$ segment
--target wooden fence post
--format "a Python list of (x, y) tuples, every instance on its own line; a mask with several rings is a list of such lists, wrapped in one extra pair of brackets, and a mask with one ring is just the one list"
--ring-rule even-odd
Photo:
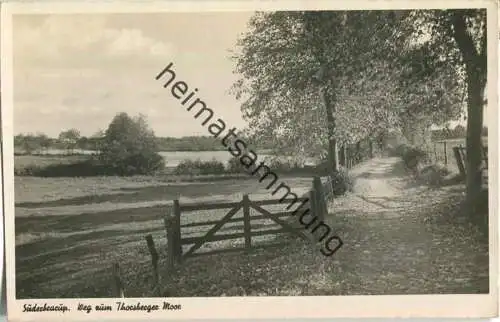
[(344, 164), (346, 168), (351, 168), (352, 166), (352, 150), (351, 145), (346, 145), (345, 154), (345, 160)]
[(245, 248), (250, 250), (251, 246), (251, 232), (250, 211), (250, 202), (249, 198), (247, 194), (246, 194), (244, 195), (243, 196), (243, 212), (244, 228)]
[(348, 160), (346, 160), (349, 165), (349, 168), (353, 168), (352, 167), (354, 163), (354, 155), (353, 150), (354, 152), (354, 147), (351, 143), (350, 145), (349, 143), (346, 155), (347, 159)]
[(371, 139), (369, 141), (369, 157), (370, 159), (374, 157), (373, 154), (373, 143)]
[(361, 141), (358, 141), (356, 144), (356, 148), (355, 159), (356, 164), (360, 163), (361, 161)]
[(317, 193), (314, 188), (310, 190), (309, 195), (310, 210), (313, 215), (314, 213), (314, 216), (317, 216), (317, 198), (316, 193)]
[(464, 147), (460, 146), (460, 150), (461, 158), (464, 166), (465, 172), (463, 173), (467, 173), (467, 160), (466, 147)]
[(435, 161), (436, 164), (438, 162), (438, 158), (436, 144), (434, 141), (433, 145), (433, 149)]
[(447, 157), (447, 144), (445, 140), (444, 142), (444, 162), (445, 166), (446, 166), (448, 162)]
[(324, 217), (326, 212), (327, 207), (325, 197), (326, 197), (324, 192), (323, 189), (320, 177), (316, 176), (313, 179), (313, 189), (315, 192), (314, 194), (316, 198), (315, 203), (316, 210), (317, 212), (317, 216), (320, 221), (324, 221)]
[(148, 248), (152, 258), (153, 275), (154, 279), (154, 287), (155, 289), (159, 287), (159, 283), (158, 264), (159, 256), (155, 246), (153, 238), (151, 234), (149, 234), (145, 237), (147, 244)]
[(123, 284), (121, 280), (120, 273), (120, 268), (118, 263), (114, 263), (112, 267), (113, 276), (114, 292), (114, 296), (117, 297), (123, 298), (125, 297), (124, 293)]
[(334, 198), (334, 189), (333, 185), (334, 181), (331, 177), (327, 177), (327, 181), (326, 185), (325, 185), (328, 191), (327, 192), (327, 196), (328, 194), (329, 198)]
[(174, 250), (176, 246), (175, 244), (174, 227), (174, 217), (168, 215), (164, 217), (164, 223), (166, 231), (167, 237), (167, 268), (170, 272), (174, 267), (175, 261), (175, 250)]
[(459, 169), (461, 177), (464, 178), (465, 178), (466, 174), (466, 172), (463, 159), (462, 160), (462, 155), (460, 151), (461, 147), (453, 147), (453, 149), (457, 165)]
[(182, 258), (181, 232), (180, 221), (181, 223), (181, 213), (180, 204), (178, 199), (177, 199), (173, 201), (174, 219), (174, 234), (173, 234), (175, 239), (174, 258), (175, 258), (177, 263), (180, 263)]

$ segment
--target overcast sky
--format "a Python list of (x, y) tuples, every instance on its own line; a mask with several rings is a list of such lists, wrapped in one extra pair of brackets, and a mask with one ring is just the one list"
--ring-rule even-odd
[(239, 34), (245, 31), (251, 12), (227, 13), (100, 14), (44, 15), (14, 16), (14, 98), (15, 102), (14, 133), (43, 132), (51, 136), (57, 136), (62, 129), (78, 128), (83, 135), (90, 135), (101, 129), (105, 129), (114, 115), (123, 111), (134, 115), (144, 113), (158, 136), (208, 135), (207, 130), (186, 111), (180, 107), (180, 103), (154, 78), (165, 66), (173, 61), (178, 80), (184, 80), (190, 88), (199, 88), (198, 97), (206, 102), (229, 126), (244, 127), (238, 102), (227, 92), (237, 76), (233, 74), (234, 62), (228, 59)]
[[(192, 113), (185, 111), (155, 77), (171, 61), (178, 80), (184, 80), (191, 89), (198, 88), (197, 97), (204, 100), (230, 127), (244, 128), (245, 124), (241, 117), (240, 104), (227, 92), (237, 77), (233, 74), (234, 64), (229, 58), (239, 35), (245, 31), (251, 12), (206, 13), (173, 13), (30, 15), (14, 16), (14, 130), (15, 134), (43, 132), (55, 138), (62, 130), (77, 128), (86, 136), (106, 127), (116, 113), (124, 111), (132, 115), (143, 113), (148, 117), (151, 126), (159, 136), (208, 135), (206, 128), (193, 118)], [(451, 122), (454, 127), (459, 122)]]

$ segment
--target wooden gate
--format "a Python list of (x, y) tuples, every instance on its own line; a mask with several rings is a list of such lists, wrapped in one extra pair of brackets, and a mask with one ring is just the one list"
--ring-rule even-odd
[[(458, 146), (453, 148), (454, 154), (456, 161), (460, 174), (463, 178), (465, 178), (467, 169), (466, 168), (466, 148), (462, 146)], [(481, 149), (482, 151), (482, 156), (483, 164), (481, 169), (483, 173), (483, 174), (487, 179), (488, 175), (488, 148), (489, 147), (485, 146)]]
[[(274, 213), (262, 207), (266, 205), (286, 205), (294, 200), (265, 200), (253, 201), (249, 199), (248, 195), (244, 195), (242, 200), (237, 202), (221, 203), (199, 203), (181, 204), (178, 200), (174, 200), (174, 208), (173, 206), (174, 218), (166, 221), (168, 240), (169, 248), (169, 252), (173, 257), (175, 262), (191, 257), (210, 254), (247, 250), (251, 248), (256, 248), (271, 247), (285, 244), (284, 242), (261, 245), (252, 245), (252, 237), (270, 235), (274, 235), (282, 233), (289, 233), (301, 238), (307, 239), (301, 227), (295, 227), (281, 218), (293, 216), (293, 211), (279, 212)], [(181, 218), (191, 216), (190, 212), (202, 211), (206, 214), (210, 210), (214, 211), (227, 210), (221, 219), (202, 221), (195, 221), (181, 224)], [(200, 252), (198, 252), (203, 245), (210, 242), (237, 239), (244, 238), (244, 247), (236, 247)], [(186, 228), (201, 227), (202, 226), (212, 226), (205, 234), (192, 237), (183, 237), (182, 228)], [(252, 221), (270, 219), (277, 228), (262, 230), (256, 230), (252, 229)], [(241, 231), (232, 232), (227, 234), (216, 234), (228, 223), (243, 223)], [(255, 216), (250, 214), (250, 209), (254, 209), (259, 215)], [(241, 209), (243, 212), (243, 216), (235, 218)], [(297, 203), (303, 202), (306, 198), (297, 198)], [(183, 246), (191, 245), (184, 253)]]

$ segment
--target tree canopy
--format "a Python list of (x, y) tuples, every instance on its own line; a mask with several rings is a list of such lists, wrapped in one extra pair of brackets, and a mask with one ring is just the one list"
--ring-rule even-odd
[[(420, 46), (412, 35), (416, 31), (406, 23), (413, 13), (409, 11), (311, 11), (305, 12), (274, 12), (258, 13), (251, 19), (249, 29), (238, 41), (240, 52), (234, 56), (236, 63), (235, 72), (242, 76), (233, 87), (236, 97), (243, 99), (242, 111), (254, 135), (263, 138), (274, 138), (276, 145), (281, 152), (292, 146), (295, 153), (325, 153), (330, 137), (342, 144), (354, 143), (369, 136), (376, 136), (388, 128), (414, 123), (430, 113), (426, 119), (427, 123), (438, 122), (455, 116), (460, 108), (456, 104), (462, 89), (461, 84), (451, 81), (455, 71), (449, 64), (440, 64), (434, 59), (425, 55), (425, 47)], [(326, 90), (326, 103), (320, 94), (321, 89)], [(424, 66), (431, 63), (437, 66)], [(329, 118), (329, 109), (333, 111)]]
[(337, 144), (353, 143), (365, 137), (376, 136), (389, 128), (398, 128), (414, 143), (425, 144), (425, 139), (431, 137), (431, 124), (442, 124), (459, 117), (464, 105), (467, 104), (467, 138), (468, 190), (477, 189), (480, 184), (480, 158), (483, 97), (486, 80), (486, 9), (446, 10), (372, 11), (331, 11), (257, 12), (250, 21), (248, 31), (238, 39), (238, 52), (233, 57), (236, 62), (235, 72), (241, 77), (233, 86), (235, 97), (243, 101), (241, 109), (255, 137), (274, 141), (281, 152), (321, 154), (327, 152), (330, 163), (337, 163)]

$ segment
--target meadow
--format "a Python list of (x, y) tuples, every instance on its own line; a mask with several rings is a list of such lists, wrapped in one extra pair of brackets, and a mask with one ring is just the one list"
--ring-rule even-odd
[(89, 157), (85, 155), (72, 155), (52, 154), (49, 155), (15, 155), (14, 160), (14, 167), (16, 171), (18, 171), (29, 166), (36, 166), (43, 167), (55, 164), (68, 164), (85, 160)]
[[(16, 289), (18, 298), (64, 298), (113, 297), (111, 265), (116, 262), (120, 265), (127, 297), (175, 296), (266, 295), (335, 295), (465, 293), (488, 293), (488, 266), (487, 245), (471, 227), (452, 220), (459, 207), (463, 188), (456, 185), (437, 190), (416, 186), (408, 181), (396, 158), (370, 160), (355, 169), (358, 177), (354, 193), (335, 200), (329, 207), (328, 224), (343, 237), (345, 245), (334, 257), (325, 257), (311, 244), (291, 241), (287, 246), (265, 250), (252, 250), (244, 256), (240, 253), (206, 256), (189, 259), (173, 271), (165, 271), (166, 238), (162, 220), (171, 209), (171, 200), (178, 197), (182, 203), (203, 201), (218, 202), (241, 200), (242, 193), (248, 193), (253, 200), (270, 199), (269, 191), (254, 178), (225, 180), (218, 182), (165, 182), (156, 177), (56, 178), (16, 177)], [(160, 255), (161, 293), (154, 292), (150, 255), (144, 237), (148, 234), (152, 235)], [(182, 216), (182, 223), (220, 219), (227, 211), (211, 210)], [(285, 181), (299, 194), (310, 189), (310, 178), (290, 178)], [(239, 246), (244, 240), (215, 241), (203, 247), (201, 251)], [(203, 235), (210, 226), (202, 226), (182, 231), (185, 238)], [(241, 232), (241, 224), (225, 225), (219, 234)], [(262, 221), (256, 229), (273, 229), (270, 222)]]
[[(167, 172), (154, 176), (64, 178), (45, 178), (26, 176), (15, 176), (16, 291), (18, 298), (112, 297), (111, 264), (120, 263), (128, 297), (152, 296), (151, 259), (144, 236), (151, 234), (160, 253), (160, 260), (164, 262), (166, 249), (166, 236), (162, 218), (171, 211), (172, 200), (179, 199), (181, 203), (202, 202), (223, 202), (240, 201), (243, 194), (249, 194), (252, 200), (275, 198), (257, 179), (246, 175), (232, 176), (173, 176)], [(248, 277), (249, 284), (243, 288), (261, 289), (264, 295), (291, 295), (304, 294), (296, 288), (308, 268), (319, 274), (318, 279), (325, 281), (320, 294), (351, 292), (359, 294), (382, 294), (379, 285), (368, 281), (360, 283), (356, 274), (337, 285), (338, 275), (357, 269), (361, 257), (356, 261), (347, 257), (354, 255), (365, 257), (372, 244), (363, 242), (366, 231), (374, 231), (370, 225), (367, 229), (364, 216), (359, 219), (352, 218), (352, 214), (374, 203), (358, 205), (359, 197), (354, 196), (345, 199), (350, 202), (342, 209), (342, 203), (337, 200), (333, 212), (331, 225), (342, 232), (342, 236), (351, 241), (345, 246), (349, 250), (341, 261), (344, 273), (338, 271), (338, 260), (327, 273), (325, 261), (319, 252), (309, 245), (293, 243), (282, 249), (266, 252), (251, 251), (248, 258), (237, 255), (223, 255), (224, 261), (219, 256), (206, 256), (201, 260), (192, 260), (170, 276), (161, 271), (165, 284), (179, 296), (210, 296), (223, 294), (232, 288), (226, 280), (238, 269), (243, 274), (271, 274), (275, 280), (269, 290), (263, 281), (268, 278)], [(43, 165), (60, 162), (72, 162), (86, 156), (15, 156), (15, 167), (32, 164)], [(182, 216), (181, 224), (220, 219), (229, 210), (211, 210)], [(311, 188), (311, 176), (287, 176), (282, 179), (300, 196)], [(199, 251), (241, 246), (244, 240), (215, 241), (203, 246)], [(196, 237), (205, 234), (211, 226), (200, 226), (183, 230), (183, 237)], [(241, 232), (241, 223), (224, 225), (221, 234)], [(378, 175), (371, 175), (366, 187), (379, 192)], [(272, 222), (264, 220), (257, 224), (256, 230), (277, 228)], [(189, 277), (204, 271), (208, 267), (211, 275), (190, 281)], [(399, 242), (405, 253), (414, 246), (413, 242)], [(287, 267), (288, 275), (298, 278), (283, 279), (281, 266)], [(415, 204), (420, 204), (423, 197), (416, 192)], [(257, 244), (269, 238), (283, 238), (283, 236), (257, 238)], [(448, 165), (454, 164), (453, 154), (448, 154)], [(388, 255), (388, 250), (384, 248), (376, 257)], [(422, 290), (426, 292), (436, 287), (434, 283)], [(391, 290), (400, 290), (403, 285), (393, 285)], [(443, 283), (446, 289), (460, 286)], [(409, 269), (403, 266), (398, 274), (403, 274)], [(431, 211), (422, 208), (422, 213), (427, 216)], [(371, 225), (379, 222), (375, 217), (370, 220)], [(279, 293), (273, 286), (282, 285)], [(237, 284), (243, 281), (237, 278), (233, 282)], [(393, 280), (388, 274), (386, 283)], [(464, 263), (477, 260), (464, 259)], [(305, 265), (295, 265), (305, 260)], [(350, 245), (354, 240), (358, 240), (355, 245)], [(415, 291), (420, 283), (415, 282)]]
[[(223, 202), (241, 200), (242, 194), (249, 194), (253, 200), (274, 198), (258, 180), (249, 176), (225, 179), (220, 177), (218, 181), (187, 182), (180, 179), (175, 183), (169, 175), (153, 176), (66, 178), (45, 178), (22, 176), (15, 176), (15, 218), (17, 298), (34, 298), (111, 296), (110, 266), (115, 262), (120, 263), (125, 275), (149, 263), (150, 258), (144, 237), (148, 234), (152, 234), (160, 254), (164, 255), (166, 240), (163, 218), (171, 209), (172, 199), (179, 199), (181, 203), (200, 202)], [(213, 210), (187, 215), (182, 223), (220, 219), (228, 210)], [(311, 184), (311, 178), (306, 177), (298, 178), (289, 177), (285, 180), (297, 194), (306, 192)], [(216, 248), (237, 247), (233, 240), (210, 243), (199, 251)], [(195, 237), (209, 230), (210, 226), (192, 227), (182, 233), (187, 237)], [(46, 157), (16, 156), (16, 163), (19, 158), (26, 163), (42, 160)], [(242, 231), (240, 226), (227, 224), (224, 228), (223, 234)], [(258, 222), (259, 229), (277, 228), (268, 221)], [(144, 289), (135, 289), (137, 294), (148, 291), (150, 283), (144, 283)], [(61, 161), (52, 157), (42, 162)]]

